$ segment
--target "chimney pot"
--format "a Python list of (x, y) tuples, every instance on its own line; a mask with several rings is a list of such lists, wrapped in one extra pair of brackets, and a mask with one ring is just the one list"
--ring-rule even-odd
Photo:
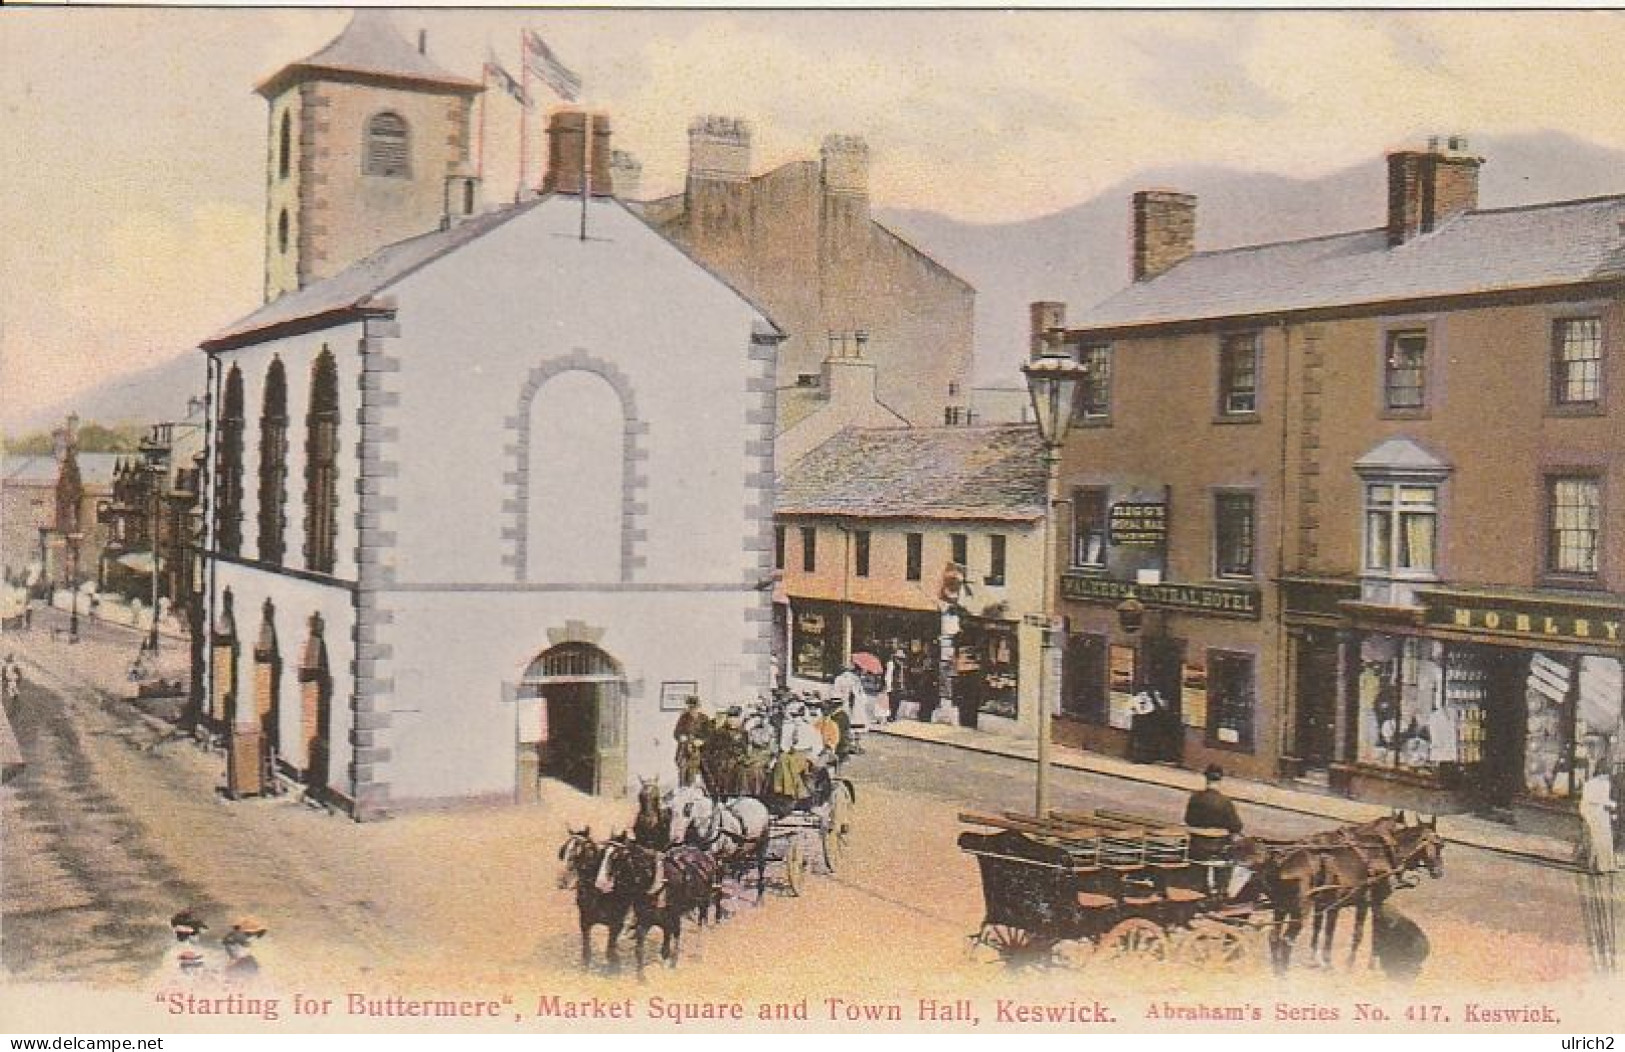
[(1193, 195), (1169, 191), (1138, 191), (1133, 196), (1132, 208), (1133, 224), (1133, 246), (1132, 273), (1135, 281), (1149, 280), (1161, 275), (1191, 256), (1195, 250), (1197, 198)]
[(1037, 301), (1030, 304), (1030, 357), (1035, 359), (1047, 353), (1050, 334), (1058, 330), (1064, 331), (1066, 308), (1065, 303), (1053, 301)]

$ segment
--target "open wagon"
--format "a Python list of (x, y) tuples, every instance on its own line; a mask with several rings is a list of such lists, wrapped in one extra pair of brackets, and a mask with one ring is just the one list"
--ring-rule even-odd
[(1225, 895), (1232, 866), (1224, 857), (1225, 831), (1156, 826), (1102, 812), (1087, 814), (1052, 812), (1047, 816), (961, 813), (960, 821), (993, 832), (967, 831), (959, 835), (959, 847), (978, 860), (985, 906), (983, 922), (970, 939), (972, 950), (989, 950), (1007, 963), (1080, 963), (1094, 956), (1162, 961), (1172, 957), (1207, 966), (1238, 967), (1253, 959), (1258, 943), (1259, 902), (1233, 906)]

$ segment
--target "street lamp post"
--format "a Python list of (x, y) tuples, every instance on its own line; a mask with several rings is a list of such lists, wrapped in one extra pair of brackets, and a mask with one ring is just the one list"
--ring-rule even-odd
[(163, 491), (167, 476), (168, 445), (161, 439), (156, 426), (153, 435), (143, 441), (141, 452), (149, 479), (148, 491), (149, 507), (149, 547), (151, 559), (150, 606), (151, 627), (144, 647), (155, 659), (159, 649), (159, 636), (158, 621), (160, 590), (159, 565), (160, 538), (162, 523)]
[(70, 532), (65, 536), (68, 543), (70, 602), (69, 642), (76, 644), (79, 640), (79, 615), (78, 608), (80, 551), (84, 534), (77, 532)]
[(1043, 635), (1037, 734), (1037, 769), (1035, 811), (1040, 818), (1049, 813), (1051, 718), (1057, 705), (1060, 683), (1054, 671), (1055, 631), (1055, 585), (1052, 563), (1057, 534), (1054, 519), (1059, 490), (1059, 466), (1066, 436), (1071, 426), (1076, 393), (1088, 373), (1087, 367), (1073, 360), (1061, 346), (1061, 330), (1046, 331), (1044, 353), (1021, 368), (1027, 382), (1044, 451), (1046, 470), (1046, 493), (1042, 588)]

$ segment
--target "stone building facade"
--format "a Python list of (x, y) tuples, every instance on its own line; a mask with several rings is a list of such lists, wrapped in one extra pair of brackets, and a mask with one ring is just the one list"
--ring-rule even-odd
[(753, 301), (761, 304), (789, 334), (781, 350), (777, 379), (781, 392), (817, 390), (830, 334), (865, 335), (867, 359), (876, 367), (878, 399), (916, 427), (961, 421), (969, 402), (975, 292), (971, 286), (877, 221), (869, 213), (869, 145), (855, 136), (831, 135), (824, 139), (818, 160), (795, 161), (758, 175), (751, 174), (751, 130), (744, 121), (708, 116), (690, 125), (688, 169), (684, 193), (644, 204), (647, 219)]
[[(1217, 252), (1194, 251), (1194, 198), (1152, 216), (1135, 257), (1153, 260), (1133, 285), (1066, 326), (1057, 304), (1035, 310), (1035, 340), (1049, 334), (1092, 368), (1062, 466), (1074, 523), (1061, 553), (1060, 590), (1072, 622), (1060, 733), (1099, 750), (1126, 750), (1130, 692), (1144, 686), (1161, 692), (1184, 729), (1167, 757), (1195, 767), (1211, 761), (1261, 777), (1310, 778), (1360, 797), (1435, 810), (1488, 809), (1532, 822), (1570, 814), (1586, 775), (1622, 759), (1620, 624), (1625, 623), (1625, 537), (1611, 508), (1625, 481), (1618, 384), (1625, 310), (1625, 198), (1611, 197), (1507, 209), (1477, 208), (1477, 159), (1456, 139), (1390, 155), (1389, 216), (1372, 230)], [(1141, 631), (1127, 634), (1115, 608), (1131, 590), (1147, 607)]]
[[(540, 772), (597, 793), (620, 794), (635, 777), (672, 776), (671, 724), (687, 693), (719, 697), (757, 688), (770, 677), (774, 369), (779, 332), (761, 312), (611, 197), (609, 179), (595, 180), (582, 239), (581, 171), (550, 171), (551, 192), (501, 209), (461, 216), (459, 204), (332, 276), (284, 293), (202, 345), (209, 361), (211, 474), (208, 486), (206, 716), (229, 732), (231, 792), (264, 792), (273, 768), (364, 819), (439, 801), (524, 799)], [(580, 142), (581, 114), (558, 114), (550, 132)], [(396, 87), (380, 85), (378, 99), (405, 116)], [(431, 129), (444, 93), (426, 84)], [(562, 149), (556, 162), (579, 165), (579, 149)], [(335, 150), (357, 141), (335, 125)]]

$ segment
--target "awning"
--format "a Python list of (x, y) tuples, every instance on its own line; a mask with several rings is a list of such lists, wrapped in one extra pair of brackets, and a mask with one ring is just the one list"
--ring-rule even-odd
[[(121, 566), (137, 573), (150, 575), (154, 569), (152, 552), (138, 551), (119, 556), (115, 562)], [(162, 565), (161, 559), (158, 565)]]

